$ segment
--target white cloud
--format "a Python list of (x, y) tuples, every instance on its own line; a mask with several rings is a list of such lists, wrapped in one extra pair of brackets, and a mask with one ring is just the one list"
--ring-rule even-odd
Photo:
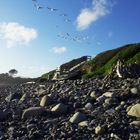
[(54, 53), (59, 54), (65, 53), (67, 50), (67, 48), (65, 47), (54, 47), (50, 50)]
[(25, 27), (25, 26), (15, 22), (11, 22), (7, 23), (3, 22), (4, 23), (0, 23), (0, 39), (4, 41), (5, 42), (7, 47), (9, 48), (17, 45), (28, 45), (33, 39), (37, 38), (38, 35), (36, 30), (32, 28), (28, 27)]
[(76, 22), (78, 31), (79, 30), (84, 30), (88, 28), (92, 23), (96, 21), (100, 18), (110, 13), (110, 9), (114, 4), (114, 3), (110, 1), (112, 0), (92, 0), (92, 8), (88, 8), (82, 9), (79, 15), (78, 16)]

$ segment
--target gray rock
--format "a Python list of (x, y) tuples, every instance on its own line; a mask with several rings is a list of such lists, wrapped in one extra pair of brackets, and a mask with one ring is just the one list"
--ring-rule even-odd
[(135, 95), (139, 94), (138, 93), (138, 89), (134, 87), (135, 88), (130, 89), (131, 93)]
[(99, 96), (96, 100), (97, 102), (102, 103), (108, 98), (105, 96)]
[(61, 103), (58, 104), (51, 109), (51, 110), (53, 113), (61, 115), (62, 114), (67, 112), (68, 110), (67, 106)]
[(79, 123), (85, 120), (86, 120), (86, 115), (80, 112), (76, 112), (70, 119), (69, 121), (72, 123)]
[(43, 107), (31, 107), (29, 108), (24, 110), (22, 115), (22, 119), (29, 119), (27, 118), (38, 116), (42, 114), (45, 110)]
[(87, 121), (83, 121), (78, 124), (78, 125), (82, 127), (89, 126), (89, 122)]
[(114, 96), (113, 92), (106, 92), (101, 96), (103, 96), (111, 98)]
[(40, 103), (41, 104), (39, 105), (43, 107), (48, 106), (52, 104), (52, 98), (46, 95), (43, 97), (42, 98)]
[(90, 110), (92, 110), (93, 106), (91, 103), (87, 103), (85, 106), (85, 109)]
[(130, 123), (130, 125), (134, 125), (135, 126), (140, 127), (140, 121), (134, 121)]

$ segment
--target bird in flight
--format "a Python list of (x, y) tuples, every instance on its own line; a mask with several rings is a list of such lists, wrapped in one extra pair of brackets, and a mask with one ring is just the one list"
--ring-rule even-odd
[(43, 9), (45, 7), (40, 6), (36, 3), (34, 3), (34, 7), (35, 6), (37, 10)]
[(64, 14), (60, 14), (60, 16), (64, 17), (68, 16), (65, 12)]
[(71, 22), (71, 20), (67, 18), (63, 20), (66, 22)]
[(55, 11), (59, 10), (54, 8), (48, 7), (46, 8), (52, 12)]

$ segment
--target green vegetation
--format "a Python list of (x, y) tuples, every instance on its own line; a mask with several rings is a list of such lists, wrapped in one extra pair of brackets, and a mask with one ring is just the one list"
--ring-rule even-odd
[(49, 72), (42, 75), (41, 78), (45, 80), (46, 79), (47, 81), (48, 77), (51, 79), (53, 78), (55, 71), (56, 70), (53, 70)]
[(136, 63), (140, 63), (140, 52), (137, 53), (137, 54), (132, 57), (132, 58), (127, 61), (127, 63), (131, 63), (132, 64)]
[(107, 74), (111, 71), (113, 66), (116, 65), (117, 61), (118, 60), (120, 59), (125, 61), (126, 64), (131, 63), (135, 63), (135, 62), (139, 63), (140, 61), (140, 43), (136, 43), (138, 44), (131, 44), (124, 46), (120, 48), (115, 49), (101, 53), (94, 58), (94, 59), (89, 62), (86, 63), (83, 68), (86, 72), (83, 76), (84, 79), (97, 76), (103, 76)]

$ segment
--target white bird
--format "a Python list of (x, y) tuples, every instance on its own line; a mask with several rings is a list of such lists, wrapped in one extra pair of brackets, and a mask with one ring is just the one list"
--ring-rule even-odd
[(63, 20), (66, 22), (71, 22), (71, 20), (66, 18), (66, 19)]
[(37, 10), (43, 9), (45, 7), (40, 6), (36, 3), (33, 5), (35, 6)]
[(67, 17), (65, 16), (69, 16), (68, 15), (64, 13), (65, 14), (60, 14), (60, 16)]
[(52, 12), (55, 11), (59, 10), (54, 8), (48, 7), (46, 8)]

